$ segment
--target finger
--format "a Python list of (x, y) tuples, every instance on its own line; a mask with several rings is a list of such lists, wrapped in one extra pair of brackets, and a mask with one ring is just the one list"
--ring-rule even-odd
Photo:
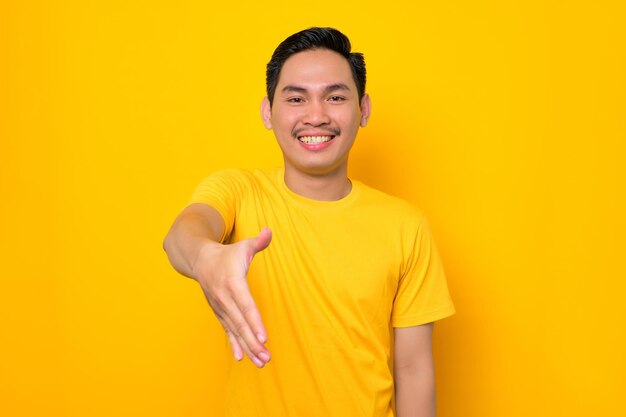
[[(265, 330), (260, 318), (258, 311), (250, 293), (245, 279), (234, 281), (230, 286), (231, 291), (225, 291), (211, 295), (209, 291), (202, 287), (203, 291), (208, 302), (214, 313), (224, 328), (226, 332), (234, 336), (239, 346), (251, 359), (256, 357), (264, 363), (270, 360), (270, 354), (263, 344), (267, 338)], [(246, 313), (253, 320), (252, 329), (239, 308), (239, 304), (245, 307)], [(238, 303), (233, 297), (243, 300)]]
[[(228, 337), (232, 351), (234, 356), (237, 361), (241, 361), (243, 358), (244, 352), (257, 367), (260, 368), (264, 367), (265, 363), (267, 362), (255, 356), (252, 352), (247, 346), (243, 340), (240, 336), (235, 336), (231, 331), (225, 330)], [(245, 346), (245, 349), (242, 349), (241, 345)]]
[(260, 343), (257, 336), (253, 332), (249, 325), (245, 321), (243, 315), (236, 315), (232, 320), (232, 326), (236, 329), (233, 333), (235, 334), (240, 345), (251, 359), (258, 358), (264, 363), (270, 361), (270, 354), (264, 344)]
[[(219, 309), (214, 308), (214, 311), (221, 316), (222, 321), (226, 327), (237, 339), (241, 348), (245, 351), (248, 356), (260, 358), (263, 362), (269, 361), (270, 357), (269, 351), (265, 347), (261, 341), (260, 343), (259, 337), (254, 334), (252, 329), (246, 320), (236, 301), (231, 298), (227, 300), (221, 300)], [(246, 292), (251, 301), (252, 299), (247, 289), (246, 284)], [(256, 306), (253, 307), (256, 311)]]
[(254, 364), (261, 367), (267, 362), (262, 360), (256, 356), (246, 343), (243, 337), (230, 330), (231, 328), (236, 330), (236, 326), (228, 317), (216, 315), (218, 319), (224, 328), (228, 337), (232, 350), (236, 360), (240, 360), (243, 359), (244, 354), (249, 357)]
[(245, 350), (243, 347), (237, 340), (237, 327), (231, 319), (229, 313), (226, 308), (226, 304), (231, 304), (236, 306), (236, 303), (226, 301), (228, 296), (216, 294), (216, 296), (211, 296), (207, 290), (206, 291), (203, 286), (203, 291), (207, 300), (207, 301), (216, 317), (224, 329), (228, 337), (234, 357), (240, 361), (243, 357), (243, 351), (249, 350), (246, 345)]
[(254, 240), (254, 246), (255, 254), (263, 250), (268, 247), (272, 238), (272, 234), (271, 229), (267, 228), (262, 229), (258, 236)]
[[(242, 360), (244, 352), (257, 367), (261, 368), (271, 359), (269, 352), (266, 350), (262, 351), (258, 354), (253, 351), (247, 343), (245, 339), (241, 334), (237, 334), (227, 331), (231, 345), (233, 348), (233, 352), (237, 360)], [(237, 325), (231, 324), (226, 324), (226, 326), (231, 326), (235, 327)], [(235, 346), (237, 347), (242, 350), (236, 350)], [(228, 320), (226, 319), (223, 321), (228, 322)]]
[[(269, 363), (269, 357), (263, 359), (254, 355), (251, 351), (247, 350), (244, 348), (245, 353), (246, 351), (246, 356), (259, 368), (263, 368), (268, 361)], [(244, 340), (240, 336), (236, 336), (237, 341), (243, 346), (246, 346)]]
[(248, 262), (248, 266), (252, 261), (253, 257), (259, 252), (267, 248), (271, 242), (272, 236), (271, 230), (268, 228), (263, 228), (257, 237), (253, 238), (247, 239), (243, 241), (246, 249), (246, 261)]
[(243, 357), (243, 351), (237, 339), (230, 331), (226, 330), (226, 333), (228, 337), (230, 344), (232, 352), (236, 360), (240, 362)]
[(258, 341), (263, 344), (267, 341), (268, 337), (260, 313), (252, 296), (246, 281), (245, 280), (233, 284), (233, 298), (238, 308), (252, 332)]

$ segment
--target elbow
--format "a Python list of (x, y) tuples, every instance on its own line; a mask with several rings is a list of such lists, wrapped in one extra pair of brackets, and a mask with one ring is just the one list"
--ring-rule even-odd
[(172, 228), (170, 228), (170, 229), (164, 238), (162, 243), (162, 247), (165, 252), (168, 253), (172, 243)]

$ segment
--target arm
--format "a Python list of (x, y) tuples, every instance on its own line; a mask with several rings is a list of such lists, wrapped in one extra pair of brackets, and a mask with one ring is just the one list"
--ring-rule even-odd
[(217, 242), (224, 231), (224, 221), (217, 210), (207, 204), (192, 204), (183, 210), (174, 222), (164, 241), (163, 246), (173, 267), (180, 273), (197, 281), (200, 285), (211, 307), (227, 333), (235, 359), (241, 360), (244, 352), (259, 367), (263, 367), (270, 358), (269, 352), (264, 346), (267, 336), (260, 315), (248, 288), (246, 275), (255, 254), (265, 249), (271, 241), (271, 232), (267, 229), (262, 230), (258, 237), (227, 245)]
[(396, 398), (396, 407), (397, 417), (435, 417), (435, 398), (434, 367), (432, 355), (432, 336), (433, 322), (423, 325), (404, 328), (394, 328), (394, 374)]

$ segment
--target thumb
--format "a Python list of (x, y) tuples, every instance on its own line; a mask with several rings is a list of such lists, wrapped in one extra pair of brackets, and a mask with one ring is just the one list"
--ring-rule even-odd
[(270, 229), (266, 227), (266, 228), (262, 229), (258, 236), (249, 240), (251, 244), (251, 250), (249, 254), (249, 262), (251, 262), (255, 254), (266, 249), (269, 245), (271, 241), (272, 237), (272, 233)]

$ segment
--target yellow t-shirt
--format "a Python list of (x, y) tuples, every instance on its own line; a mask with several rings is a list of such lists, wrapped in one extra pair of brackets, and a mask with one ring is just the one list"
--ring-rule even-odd
[(229, 243), (256, 236), (264, 226), (272, 229), (273, 237), (270, 247), (255, 256), (248, 274), (248, 282), (266, 327), (272, 360), (262, 369), (258, 369), (249, 361), (233, 362), (227, 387), (227, 415), (234, 417), (392, 417), (393, 374), (390, 365), (392, 327), (409, 327), (431, 322), (453, 314), (454, 308), (449, 295), (442, 266), (421, 211), (404, 201), (368, 187), (359, 181), (352, 181), (351, 194), (338, 201), (316, 201), (295, 194), (284, 184), (283, 169), (268, 172), (260, 171), (226, 170), (212, 174), (197, 187), (190, 202), (211, 204), (222, 215), (226, 226), (222, 242)]

